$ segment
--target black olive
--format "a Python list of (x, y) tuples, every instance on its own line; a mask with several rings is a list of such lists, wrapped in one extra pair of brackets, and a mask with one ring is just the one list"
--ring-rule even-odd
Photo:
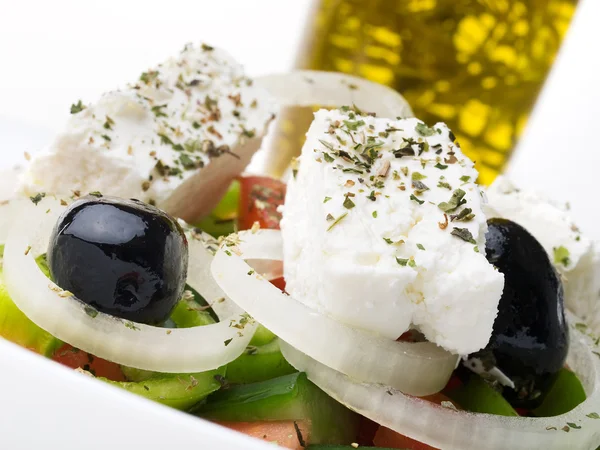
[[(505, 277), (505, 285), (499, 305), (499, 311), (493, 327), (493, 333), (486, 350), (491, 351), (497, 367), (515, 383), (515, 389), (505, 388), (503, 394), (514, 407), (532, 409), (539, 405), (552, 385), (559, 370), (564, 366), (568, 350), (569, 335), (564, 313), (563, 292), (562, 282), (543, 247), (529, 232), (516, 223), (502, 219), (489, 219), (486, 237), (486, 257)], [(484, 349), (481, 356), (486, 357)]]
[(187, 241), (182, 229), (174, 219), (158, 209), (137, 200), (127, 200), (111, 197), (88, 196), (74, 202), (60, 217), (52, 233), (47, 254), (48, 263), (53, 279), (60, 287), (73, 293), (76, 297), (100, 311), (128, 320), (150, 324), (157, 324), (167, 319), (174, 306), (183, 294), (187, 277), (188, 251)]

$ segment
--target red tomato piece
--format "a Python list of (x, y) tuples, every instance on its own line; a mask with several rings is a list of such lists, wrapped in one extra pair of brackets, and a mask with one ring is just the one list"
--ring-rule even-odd
[(375, 435), (380, 427), (379, 424), (363, 416), (360, 417), (358, 436), (356, 442), (361, 446), (372, 446)]
[(394, 431), (382, 426), (379, 429), (376, 434), (373, 442), (378, 447), (383, 447), (400, 449), (411, 450), (440, 450), (402, 435)]
[(443, 391), (446, 392), (451, 391), (458, 388), (462, 386), (463, 384), (459, 377), (455, 375), (452, 375), (452, 376), (445, 387)]
[(238, 229), (243, 230), (252, 228), (254, 223), (258, 222), (261, 228), (274, 229), (279, 229), (279, 224), (281, 219), (281, 215), (276, 209), (283, 204), (285, 199), (286, 187), (285, 183), (269, 177), (261, 176), (245, 176), (239, 178), (240, 184), (240, 198), (238, 214)]
[(68, 367), (75, 369), (80, 368), (89, 372), (98, 377), (102, 377), (114, 381), (127, 381), (118, 364), (94, 356), (81, 350), (75, 348), (68, 344), (65, 344), (56, 351), (51, 359)]
[(531, 411), (523, 408), (515, 408), (515, 410), (519, 416), (525, 417), (532, 416)]
[(280, 278), (277, 278), (270, 280), (271, 284), (272, 284), (281, 290), (281, 291), (285, 292), (285, 285), (286, 287), (285, 281), (283, 277), (278, 277)]
[(276, 442), (278, 446), (294, 450), (303, 450), (309, 441), (310, 435), (310, 425), (302, 421), (297, 422), (291, 421), (265, 421), (263, 422), (216, 422), (223, 426), (250, 436), (270, 442)]
[(404, 342), (418, 342), (422, 339), (419, 339), (418, 334), (418, 333), (413, 330), (409, 330), (405, 332), (397, 339), (397, 341)]

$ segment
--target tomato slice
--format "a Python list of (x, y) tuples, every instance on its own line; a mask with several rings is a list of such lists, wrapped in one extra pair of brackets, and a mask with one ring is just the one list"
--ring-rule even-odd
[(254, 222), (258, 222), (261, 228), (274, 229), (279, 229), (279, 225), (281, 218), (281, 214), (277, 210), (278, 206), (283, 205), (285, 199), (286, 187), (285, 183), (269, 177), (261, 176), (245, 176), (239, 178), (240, 184), (240, 199), (238, 213), (238, 229), (243, 230), (252, 228)]
[(356, 442), (359, 444), (359, 448), (364, 447), (368, 447), (372, 446), (375, 435), (380, 427), (379, 424), (363, 416), (360, 416), (359, 428)]
[[(410, 450), (439, 450), (436, 448), (410, 438), (383, 426), (380, 426), (373, 440), (374, 445), (378, 447), (383, 447)], [(440, 405), (443, 402), (451, 402), (457, 409), (461, 409), (457, 404), (441, 393), (437, 393), (430, 396), (421, 397), (421, 399)]]
[[(240, 186), (240, 195), (238, 215), (238, 230), (244, 230), (251, 229), (255, 222), (259, 222), (260, 228), (267, 229), (280, 229), (281, 214), (277, 210), (278, 206), (283, 205), (285, 199), (286, 187), (285, 183), (269, 177), (261, 176), (245, 176), (239, 178)], [(274, 279), (270, 282), (284, 292), (285, 290), (285, 281), (282, 277)]]
[(293, 422), (295, 421), (265, 421), (263, 422), (216, 422), (223, 426), (259, 439), (275, 443), (280, 447), (295, 450), (303, 450), (310, 437), (310, 424), (303, 421)]
[(68, 344), (65, 344), (56, 351), (52, 357), (53, 360), (70, 368), (75, 369), (80, 368), (89, 372), (98, 377), (102, 377), (114, 381), (127, 381), (119, 365), (115, 363), (94, 356), (81, 350), (75, 348)]
[(271, 281), (269, 282), (278, 288), (282, 291), (285, 292), (285, 285), (286, 287), (285, 281), (283, 277), (280, 277), (270, 280)]
[(382, 426), (379, 429), (376, 434), (373, 442), (378, 447), (383, 447), (408, 450), (440, 450), (423, 443), (422, 443), (400, 434), (392, 430)]

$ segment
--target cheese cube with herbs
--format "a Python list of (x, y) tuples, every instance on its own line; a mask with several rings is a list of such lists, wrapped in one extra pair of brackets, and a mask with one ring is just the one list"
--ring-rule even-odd
[(246, 77), (241, 67), (225, 52), (204, 44), (199, 46), (187, 45), (179, 56), (141, 74), (138, 80), (124, 89), (104, 94), (94, 105), (85, 105), (80, 101), (71, 107), (71, 117), (65, 128), (48, 147), (32, 160), (22, 180), (21, 191), (30, 196), (42, 192), (73, 195), (73, 191), (82, 195), (95, 191), (105, 194), (138, 199), (155, 204), (170, 213), (188, 220), (196, 219), (210, 211), (232, 179), (246, 167), (273, 117), (274, 105), (266, 92), (253, 85), (252, 80)]
[(298, 300), (347, 324), (395, 339), (412, 327), (416, 327), (431, 341), (457, 354), (468, 354), (485, 347), (490, 338), (505, 279), (485, 258), (486, 218), (482, 211), (482, 196), (475, 181), (478, 175), (471, 162), (462, 152), (449, 129), (442, 123), (430, 128), (417, 119), (394, 120), (377, 118), (344, 107), (341, 111), (317, 111), (289, 183), (281, 227), (283, 235), (286, 290)]
[(572, 219), (567, 206), (551, 200), (535, 192), (520, 190), (511, 181), (504, 177), (498, 177), (486, 191), (488, 202), (484, 209), (488, 217), (499, 217), (511, 220), (519, 224), (529, 231), (543, 246), (562, 278), (566, 305), (597, 332), (600, 332), (600, 244), (582, 234)]

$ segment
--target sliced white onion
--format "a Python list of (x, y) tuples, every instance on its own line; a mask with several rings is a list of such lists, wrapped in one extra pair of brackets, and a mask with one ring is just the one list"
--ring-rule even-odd
[[(37, 266), (34, 258), (47, 250), (51, 231), (59, 216), (65, 209), (57, 199), (46, 198), (36, 206), (28, 200), (23, 200), (11, 211), (13, 223), (6, 242), (4, 258), (4, 277), (7, 289), (14, 302), (33, 322), (61, 340), (85, 351), (119, 364), (146, 370), (175, 373), (198, 372), (214, 369), (233, 360), (242, 353), (248, 344), (257, 326), (252, 320), (247, 321), (238, 308), (234, 308), (230, 317), (216, 324), (186, 329), (167, 329), (132, 322), (94, 311), (47, 279)], [(208, 270), (199, 270), (209, 267), (211, 257), (201, 241), (201, 236), (189, 240), (190, 261), (188, 283), (209, 301), (225, 296), (213, 282)]]
[(247, 261), (250, 266), (258, 273), (264, 276), (268, 280), (273, 280), (278, 278), (283, 277), (283, 265), (282, 261), (260, 260), (256, 259)]
[[(368, 380), (391, 386), (413, 395), (428, 395), (439, 391), (444, 387), (457, 364), (457, 357), (430, 343), (416, 343), (398, 342), (347, 326), (309, 308), (299, 301), (283, 293), (263, 278), (254, 273), (244, 259), (263, 259), (280, 260), (282, 256), (281, 233), (274, 230), (260, 230), (255, 233), (239, 232), (237, 245), (223, 246), (216, 254), (212, 264), (212, 272), (218, 284), (229, 297), (262, 324), (284, 340), (321, 362), (357, 380)], [(235, 253), (241, 252), (242, 258)]]
[[(229, 299), (218, 285), (210, 272), (210, 268), (214, 254), (218, 248), (218, 241), (208, 234), (203, 232), (199, 232), (182, 221), (179, 221), (186, 233), (190, 247), (190, 255), (188, 267), (188, 283), (197, 290), (212, 308), (221, 321), (225, 320), (235, 315), (240, 315), (245, 312)], [(192, 249), (197, 250), (194, 254), (194, 257), (191, 256)], [(199, 251), (198, 245), (199, 243), (204, 251)], [(201, 287), (201, 291), (195, 288), (195, 286)]]
[[(484, 449), (488, 450), (581, 449), (596, 449), (600, 443), (600, 419), (596, 418), (600, 411), (600, 360), (593, 350), (591, 340), (581, 334), (576, 328), (572, 326), (570, 348), (567, 363), (576, 373), (584, 385), (588, 399), (570, 412), (559, 416), (544, 418), (510, 417), (462, 412), (436, 405), (424, 400), (404, 395), (400, 392), (379, 385), (354, 382), (346, 376), (320, 363), (295, 349), (287, 343), (280, 342), (282, 351), (286, 359), (299, 370), (306, 372), (309, 379), (339, 402), (380, 424), (419, 441), (438, 448), (453, 450)], [(575, 323), (571, 315), (570, 324)]]
[(333, 72), (300, 70), (287, 73), (269, 75), (256, 78), (254, 82), (270, 93), (276, 100), (280, 106), (308, 106), (338, 107), (355, 105), (362, 110), (375, 113), (379, 116), (392, 118), (399, 117), (412, 117), (413, 113), (407, 101), (396, 91), (386, 86), (354, 76)]
[[(218, 240), (214, 238), (210, 235), (192, 227), (180, 219), (179, 222), (185, 230), (189, 240), (198, 240), (202, 242), (203, 246), (207, 251), (198, 253), (197, 257), (190, 259), (188, 267), (188, 277), (193, 277), (198, 280), (197, 284), (202, 286), (202, 293), (203, 297), (216, 313), (220, 320), (224, 320), (235, 314), (243, 314), (244, 312), (236, 303), (231, 301), (215, 281), (211, 273), (211, 266), (212, 260), (219, 246)], [(283, 276), (283, 266), (280, 261), (266, 260), (256, 260), (251, 263), (253, 269), (269, 280), (275, 279)]]

